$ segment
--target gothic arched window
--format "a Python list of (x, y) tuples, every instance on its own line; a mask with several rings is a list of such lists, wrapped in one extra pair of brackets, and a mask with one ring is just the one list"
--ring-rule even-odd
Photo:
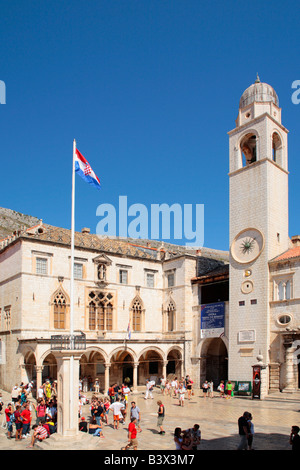
[(111, 303), (108, 303), (106, 306), (106, 329), (108, 330), (112, 330), (113, 328), (113, 307)]
[(168, 331), (173, 331), (175, 330), (176, 314), (176, 310), (174, 302), (171, 299), (167, 307), (167, 327)]
[(133, 300), (130, 307), (130, 322), (132, 331), (144, 331), (145, 327), (145, 311), (143, 302), (139, 295), (136, 295), (136, 296)]
[(67, 304), (66, 299), (63, 293), (64, 292), (59, 291), (55, 296), (53, 302), (54, 324), (54, 328), (57, 329), (65, 329), (66, 327), (66, 310)]
[(133, 302), (132, 309), (132, 330), (135, 331), (141, 331), (141, 327), (142, 311), (142, 307), (141, 303), (139, 299), (137, 299)]
[(109, 293), (100, 292), (96, 291), (92, 291), (89, 295), (88, 314), (88, 326), (90, 330), (106, 331), (107, 330), (111, 331), (113, 328), (113, 295)]

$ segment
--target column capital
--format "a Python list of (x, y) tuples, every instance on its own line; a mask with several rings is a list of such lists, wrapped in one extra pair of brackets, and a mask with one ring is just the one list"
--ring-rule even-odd
[(56, 351), (52, 353), (55, 355), (56, 359), (66, 360), (70, 360), (71, 356), (72, 358), (78, 361), (81, 359), (83, 353), (82, 351), (72, 350), (64, 350), (60, 351)]

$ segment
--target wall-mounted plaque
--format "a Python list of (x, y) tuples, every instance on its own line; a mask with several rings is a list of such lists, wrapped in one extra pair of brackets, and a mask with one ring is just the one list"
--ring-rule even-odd
[(256, 331), (254, 330), (240, 330), (238, 334), (238, 341), (244, 343), (251, 342), (255, 342), (256, 338)]

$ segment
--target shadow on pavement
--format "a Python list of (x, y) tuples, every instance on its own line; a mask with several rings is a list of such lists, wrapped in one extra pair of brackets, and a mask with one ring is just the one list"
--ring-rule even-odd
[[(271, 433), (272, 434), (259, 433), (255, 433), (252, 446), (254, 450), (291, 450), (291, 447), (289, 443), (289, 436), (281, 434)], [(198, 450), (236, 450), (239, 444), (240, 440), (239, 435), (234, 435), (236, 436), (232, 436), (221, 438), (208, 440), (202, 439)]]

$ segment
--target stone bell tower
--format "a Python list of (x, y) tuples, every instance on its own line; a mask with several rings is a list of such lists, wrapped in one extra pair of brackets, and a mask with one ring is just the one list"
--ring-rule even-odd
[(230, 168), (229, 172), (230, 192), (230, 286), (229, 309), (229, 350), (228, 379), (238, 381), (252, 381), (252, 366), (256, 361), (257, 356), (262, 356), (267, 371), (270, 339), (269, 290), (270, 292), (268, 261), (288, 249), (289, 245), (288, 228), (288, 169), (287, 130), (281, 123), (281, 112), (277, 95), (272, 86), (261, 82), (258, 76), (255, 83), (245, 90), (240, 100), (236, 128), (229, 132), (229, 158)]

